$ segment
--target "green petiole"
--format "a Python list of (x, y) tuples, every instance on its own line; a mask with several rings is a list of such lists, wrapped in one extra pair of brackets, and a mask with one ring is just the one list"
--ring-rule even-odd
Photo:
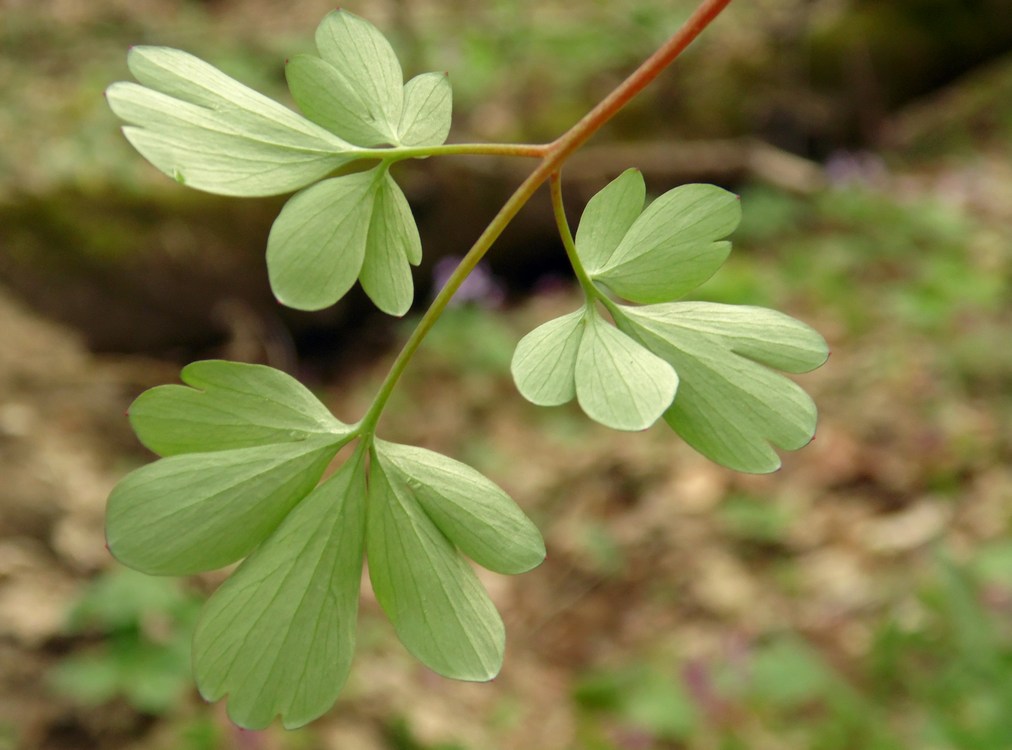
[(506, 144), (484, 143), (465, 143), (463, 144), (444, 144), (435, 146), (397, 147), (366, 149), (355, 149), (354, 153), (360, 158), (367, 159), (373, 158), (393, 161), (410, 158), (426, 158), (432, 156), (459, 155), (487, 155), (536, 158), (543, 158), (550, 147), (544, 144)]

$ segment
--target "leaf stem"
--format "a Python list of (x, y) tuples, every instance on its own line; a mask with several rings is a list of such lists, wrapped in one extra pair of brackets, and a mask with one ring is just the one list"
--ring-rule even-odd
[(678, 30), (619, 85), (577, 123), (550, 145), (550, 158), (555, 157), (560, 164), (587, 140), (678, 57), (705, 28), (716, 18), (732, 0), (704, 0)]
[(595, 301), (599, 301), (609, 312), (614, 319), (621, 316), (621, 312), (615, 302), (593, 282), (583, 265), (576, 250), (576, 246), (565, 214), (564, 203), (561, 190), (561, 171), (557, 171), (551, 175), (550, 184), (552, 203), (558, 229), (569, 260), (576, 276), (584, 292), (589, 308), (593, 307)]
[(543, 163), (518, 188), (499, 211), (452, 273), (445, 284), (426, 311), (397, 356), (369, 409), (357, 426), (360, 435), (374, 431), (383, 409), (406, 366), (424, 338), (448, 305), (452, 297), (501, 233), (546, 178), (547, 174), (542, 175)]
[(544, 158), (550, 148), (549, 144), (507, 144), (485, 143), (465, 143), (461, 144), (444, 144), (436, 146), (393, 147), (366, 149), (355, 149), (356, 158), (392, 160), (447, 155), (488, 155), (539, 158)]
[[(460, 149), (456, 151), (445, 150), (439, 153), (482, 153), (512, 155), (541, 156), (541, 162), (509, 198), (458, 265), (423, 316), (395, 359), (372, 404), (357, 426), (358, 434), (372, 434), (391, 394), (412, 356), (445, 309), (452, 297), (507, 226), (543, 183), (559, 170), (563, 162), (678, 57), (685, 48), (715, 19), (732, 0), (704, 0), (674, 34), (606, 97), (560, 137), (546, 146), (495, 146), (491, 144), (462, 144), (422, 149), (420, 155), (433, 155), (436, 149)], [(529, 153), (508, 152), (501, 149), (530, 149)], [(377, 158), (390, 153), (391, 149), (378, 149)], [(489, 149), (476, 152), (468, 148)]]
[(621, 328), (621, 321), (625, 319), (625, 317), (620, 308), (613, 299), (602, 293), (599, 293), (596, 299), (606, 308), (611, 316), (614, 323)]
[(550, 180), (551, 200), (558, 230), (568, 258), (587, 299), (591, 303), (601, 295), (591, 280), (578, 256), (574, 240), (566, 217), (561, 185), (561, 171), (556, 171), (551, 176)]

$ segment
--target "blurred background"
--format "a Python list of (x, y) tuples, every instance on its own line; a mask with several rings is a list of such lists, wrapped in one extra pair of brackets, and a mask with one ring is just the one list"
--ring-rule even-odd
[[(189, 676), (188, 639), (200, 602), (222, 580), (219, 573), (184, 581), (143, 577), (118, 567), (103, 547), (104, 498), (120, 476), (152, 458), (134, 441), (123, 413), (141, 389), (176, 380), (180, 365), (211, 356), (267, 363), (299, 375), (347, 422), (359, 418), (411, 323), (375, 315), (357, 292), (331, 310), (312, 315), (283, 310), (271, 297), (262, 260), (268, 229), (283, 199), (233, 200), (188, 191), (158, 173), (127, 145), (101, 95), (108, 83), (128, 78), (125, 49), (138, 42), (182, 47), (288, 104), (282, 61), (310, 48), (314, 26), (333, 5), (323, 0), (0, 0), (0, 749), (483, 750), (487, 748), (770, 750), (1007, 750), (1012, 744), (1012, 7), (1010, 0), (759, 0), (735, 2), (680, 61), (591, 142), (565, 171), (572, 223), (592, 194), (628, 166), (641, 168), (654, 195), (686, 181), (712, 181), (742, 194), (744, 217), (730, 261), (695, 297), (776, 307), (818, 327), (834, 351), (824, 368), (801, 378), (822, 412), (817, 439), (771, 476), (738, 475), (706, 462), (662, 425), (633, 436), (596, 427), (573, 408), (537, 409), (518, 397), (507, 371), (513, 348), (524, 332), (577, 304), (545, 195), (536, 196), (493, 251), (479, 283), (438, 325), (408, 372), (383, 424), (384, 437), (437, 449), (471, 463), (503, 485), (541, 526), (550, 552), (545, 565), (519, 578), (483, 577), (507, 622), (508, 650), (503, 674), (489, 685), (454, 683), (429, 673), (406, 653), (366, 590), (355, 665), (341, 701), (324, 719), (301, 731), (241, 732), (197, 696)], [(561, 133), (687, 17), (695, 3), (673, 0), (348, 0), (343, 6), (374, 21), (391, 37), (408, 73), (447, 69), (456, 97), (453, 140), (545, 141)], [(531, 164), (458, 156), (397, 167), (421, 227), (427, 257), (416, 277), (419, 311), (453, 256), (463, 254)]]

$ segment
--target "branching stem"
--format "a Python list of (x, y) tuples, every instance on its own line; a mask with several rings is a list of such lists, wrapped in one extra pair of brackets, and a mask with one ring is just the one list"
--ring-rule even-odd
[[(543, 183), (559, 170), (565, 160), (676, 59), (695, 38), (715, 19), (732, 0), (703, 0), (694, 12), (672, 36), (606, 97), (560, 137), (546, 146), (499, 146), (479, 144), (460, 144), (457, 151), (444, 150), (437, 153), (481, 153), (541, 157), (541, 162), (516, 190), (492, 220), (453, 272), (399, 352), (369, 409), (357, 426), (360, 434), (371, 435), (393, 390), (414, 353), (446, 308), (452, 297), (507, 226)], [(391, 150), (377, 150), (376, 158), (386, 158)], [(422, 149), (420, 155), (434, 154), (433, 149)], [(521, 151), (511, 153), (510, 147)], [(454, 149), (452, 145), (440, 149)], [(480, 151), (466, 149), (489, 149)]]

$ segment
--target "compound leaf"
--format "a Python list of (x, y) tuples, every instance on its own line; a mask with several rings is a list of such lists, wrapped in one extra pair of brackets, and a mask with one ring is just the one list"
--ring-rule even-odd
[(381, 165), (368, 171), (326, 180), (293, 196), (284, 207), (275, 222), (268, 239), (267, 264), (273, 292), (284, 305), (305, 310), (318, 310), (336, 303), (359, 278), (365, 291), (380, 309), (392, 315), (404, 315), (413, 300), (413, 284), (409, 264), (421, 262), (421, 245), (414, 219), (403, 193)]
[(492, 679), (501, 668), (505, 645), (505, 630), (500, 616), (468, 563), (427, 514), (415, 497), (413, 488), (403, 476), (388, 471), (381, 460), (374, 460), (370, 466), (366, 545), (370, 577), (377, 599), (392, 622), (401, 641), (414, 656), (439, 674), (460, 680), (485, 681)]
[(403, 103), (403, 74), (395, 52), (380, 31), (370, 23), (346, 11), (340, 10), (329, 13), (317, 28), (315, 39), (319, 55), (344, 81), (343, 90), (349, 90), (357, 95), (353, 110), (350, 106), (349, 111), (359, 117), (358, 129), (365, 133), (371, 129), (380, 142), (396, 144)]
[(328, 409), (303, 385), (287, 374), (266, 366), (214, 360), (191, 363), (182, 370), (181, 377), (186, 386), (168, 385), (148, 389), (135, 400), (129, 410), (131, 424), (140, 441), (161, 457), (186, 453), (219, 451), (301, 440), (316, 436), (332, 435), (336, 441), (348, 433), (349, 428), (334, 418)]
[(829, 353), (821, 336), (807, 325), (772, 310), (695, 302), (621, 308), (620, 325), (675, 368), (680, 378), (679, 393), (664, 419), (693, 447), (716, 462), (740, 471), (763, 473), (776, 470), (781, 464), (772, 444), (789, 451), (805, 446), (814, 435), (817, 413), (811, 398), (794, 382), (768, 369), (767, 365), (799, 373), (819, 366)]
[(320, 134), (327, 138), (331, 136), (289, 109), (235, 80), (208, 63), (184, 51), (160, 46), (135, 46), (130, 49), (127, 60), (129, 69), (140, 83), (174, 98), (216, 111), (228, 112), (238, 121), (255, 122), (283, 137), (295, 131), (311, 135)]
[(125, 82), (115, 83), (106, 90), (112, 111), (131, 125), (123, 129), (127, 139), (158, 169), (182, 183), (204, 191), (232, 196), (261, 196), (290, 192), (317, 180), (354, 158), (350, 144), (270, 99), (241, 84), (205, 62), (183, 51), (162, 47), (142, 46), (131, 49), (127, 63), (141, 85)]
[(424, 73), (403, 84), (403, 74), (394, 52), (385, 38), (372, 24), (346, 11), (337, 11), (327, 16), (317, 29), (316, 39), (319, 56), (300, 55), (292, 59), (286, 67), (286, 75), (293, 97), (307, 117), (351, 143), (366, 147), (388, 144), (399, 146), (433, 146), (443, 144), (449, 132), (452, 108), (452, 93), (446, 74)]
[(603, 425), (620, 430), (642, 430), (652, 425), (671, 404), (680, 381), (670, 365), (609, 324), (595, 312), (587, 316), (586, 329), (580, 342), (575, 371), (575, 386), (578, 402), (586, 414)]
[(684, 185), (667, 192), (650, 204), (632, 224), (611, 256), (591, 273), (592, 278), (605, 284), (617, 294), (629, 300), (644, 303), (662, 302), (677, 299), (709, 278), (725, 261), (730, 251), (730, 243), (718, 240), (728, 235), (739, 223), (741, 212), (739, 200), (735, 195), (712, 185)]
[(511, 370), (519, 392), (532, 403), (543, 406), (555, 406), (569, 402), (576, 394), (575, 379), (574, 375), (578, 353), (585, 326), (586, 308), (582, 309), (549, 321), (530, 332), (519, 342), (512, 359)]
[(402, 146), (439, 146), (446, 140), (451, 126), (452, 106), (452, 91), (447, 74), (431, 72), (416, 76), (405, 84), (403, 94), (403, 109), (398, 129), (399, 141)]
[(298, 442), (166, 457), (130, 473), (117, 484), (109, 497), (106, 518), (106, 536), (110, 551), (124, 564), (142, 572), (160, 575), (185, 575), (219, 568), (241, 559), (268, 536), (296, 503), (310, 493), (340, 445), (334, 436), (309, 438)]
[(273, 225), (268, 239), (267, 264), (272, 289), (278, 300), (287, 306), (303, 310), (319, 310), (334, 304), (351, 288), (361, 271), (374, 204), (376, 177), (375, 170), (324, 180), (296, 194), (286, 203)]
[(776, 369), (794, 373), (806, 373), (824, 364), (829, 354), (826, 342), (819, 333), (806, 324), (778, 311), (760, 307), (702, 302), (682, 302), (663, 306), (636, 308), (637, 312), (650, 313), (684, 330), (719, 338), (724, 347), (739, 355)]
[(367, 237), (364, 259), (360, 275), (362, 288), (378, 308), (391, 315), (401, 316), (408, 311), (413, 300), (413, 282), (409, 263), (417, 264), (421, 259), (421, 242), (413, 216), (404, 194), (388, 173), (379, 180), (375, 188), (373, 209)]
[(537, 528), (516, 504), (502, 489), (473, 468), (435, 452), (416, 447), (377, 441), (377, 456), (385, 474), (410, 488), (414, 498), (442, 533), (465, 554), (483, 567), (503, 574), (516, 574), (528, 571), (541, 563), (545, 556), (544, 542)]
[(282, 194), (296, 190), (325, 176), (349, 159), (303, 154), (276, 154), (273, 149), (250, 148), (244, 143), (236, 144), (236, 139), (212, 133), (187, 132), (183, 128), (171, 133), (125, 126), (122, 132), (134, 148), (159, 170), (179, 183), (203, 191), (220, 195), (250, 197)]
[(360, 455), (309, 494), (268, 538), (209, 599), (199, 619), (194, 638), (194, 672), (202, 696), (213, 701), (228, 695), (228, 712), (233, 721), (245, 728), (262, 729), (279, 713), (285, 728), (297, 728), (320, 716), (333, 705), (347, 677), (353, 655), (365, 533), (365, 473)]
[(575, 242), (580, 259), (589, 273), (593, 274), (605, 266), (643, 209), (645, 198), (645, 184), (640, 170), (628, 169), (591, 198), (582, 215), (577, 231)]
[(303, 54), (290, 59), (285, 68), (286, 78), (293, 98), (306, 117), (331, 131), (350, 143), (368, 147), (379, 145), (392, 140), (385, 122), (376, 122), (368, 116), (368, 108), (361, 91), (332, 65), (318, 56)]

